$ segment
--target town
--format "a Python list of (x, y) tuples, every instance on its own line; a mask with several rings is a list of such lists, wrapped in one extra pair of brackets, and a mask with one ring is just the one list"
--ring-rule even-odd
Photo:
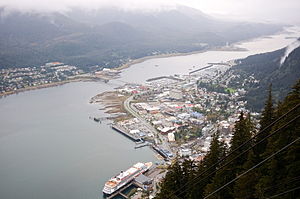
[(84, 74), (82, 70), (75, 66), (71, 66), (60, 62), (51, 62), (39, 67), (28, 67), (18, 68), (0, 69), (0, 94), (3, 94), (7, 93), (16, 92), (23, 89), (30, 88), (43, 85), (56, 83), (61, 82), (67, 80), (71, 77), (81, 74)]
[[(211, 63), (209, 66), (191, 71), (186, 75), (180, 75), (164, 76), (148, 79), (145, 84), (126, 84), (120, 87), (116, 88), (115, 93), (123, 99), (120, 112), (125, 111), (117, 116), (111, 127), (136, 143), (136, 149), (149, 146), (154, 150), (161, 161), (156, 162), (157, 167), (161, 168), (170, 164), (175, 157), (177, 160), (188, 158), (194, 161), (201, 161), (208, 152), (213, 133), (219, 132), (220, 137), (229, 147), (235, 123), (240, 113), (250, 114), (252, 120), (256, 125), (260, 114), (251, 112), (246, 109), (247, 102), (242, 100), (246, 92), (243, 88), (235, 89), (226, 86), (226, 82), (233, 78), (233, 74), (224, 75), (233, 63)], [(160, 179), (154, 179), (153, 188), (155, 191), (158, 182), (162, 179), (160, 175)], [(95, 96), (92, 101), (97, 101)]]

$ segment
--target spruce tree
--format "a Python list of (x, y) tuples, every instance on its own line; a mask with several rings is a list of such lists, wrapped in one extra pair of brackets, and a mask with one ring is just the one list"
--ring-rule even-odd
[(260, 142), (260, 144), (255, 147), (254, 150), (254, 156), (255, 154), (257, 159), (261, 159), (260, 157), (265, 151), (267, 144), (267, 140), (261, 141), (262, 140), (266, 137), (267, 137), (270, 131), (271, 131), (271, 126), (270, 128), (266, 128), (274, 121), (274, 111), (272, 95), (272, 84), (270, 84), (268, 93), (268, 97), (266, 101), (264, 109), (262, 112), (260, 122), (260, 131), (264, 130), (264, 131), (258, 134), (256, 138), (256, 143)]
[[(300, 186), (299, 179), (297, 182), (292, 180), (300, 176), (300, 146), (299, 141), (287, 149), (274, 157), (260, 168), (262, 175), (256, 187), (259, 198), (271, 197), (273, 195), (282, 193), (286, 191)], [(273, 136), (268, 139), (268, 143), (264, 154), (264, 158), (269, 156), (283, 147), (300, 137), (300, 124), (299, 119), (290, 124), (286, 127), (282, 127), (292, 120), (300, 115), (300, 107), (299, 107), (289, 114), (273, 126), (272, 131), (281, 130)], [(279, 116), (284, 114), (295, 106), (300, 104), (300, 79), (291, 92), (278, 107), (275, 113)], [(287, 199), (299, 198), (300, 194), (299, 189), (280, 196), (280, 198)]]
[[(190, 181), (190, 185), (194, 187), (193, 188), (190, 194), (189, 198), (195, 199), (199, 199), (203, 198), (204, 194), (204, 188), (210, 183), (211, 183), (214, 176), (216, 170), (219, 166), (220, 165), (216, 164), (225, 154), (225, 146), (224, 142), (219, 141), (219, 132), (216, 132), (213, 136), (210, 147), (209, 151), (201, 163), (197, 166), (197, 171), (193, 177)], [(197, 180), (195, 181), (196, 176)]]
[(195, 167), (193, 162), (187, 159), (186, 159), (182, 162), (178, 161), (180, 160), (175, 160), (168, 170), (168, 171), (161, 185), (160, 193), (157, 194), (155, 198), (158, 199), (175, 198), (180, 199), (180, 198), (184, 199), (187, 198), (188, 188), (186, 185), (191, 177), (191, 175), (195, 172), (194, 169)]
[[(256, 191), (255, 187), (258, 181), (258, 176), (259, 176), (257, 172), (253, 170), (254, 171), (251, 171), (245, 175), (239, 178), (236, 182), (234, 188), (234, 198), (237, 199), (252, 199), (256, 198), (256, 194), (255, 196)], [(257, 160), (254, 154), (253, 150), (251, 150), (248, 155), (248, 156), (247, 160), (243, 166), (243, 171), (245, 171), (249, 169), (255, 165), (256, 163), (257, 165)]]
[[(236, 177), (242, 170), (243, 172), (243, 166), (247, 159), (248, 153), (245, 153), (243, 156), (236, 158), (241, 153), (250, 147), (252, 143), (249, 143), (240, 149), (235, 151), (239, 146), (243, 144), (251, 138), (251, 132), (252, 126), (249, 118), (245, 119), (243, 111), (240, 115), (238, 120), (235, 125), (235, 129), (233, 138), (231, 139), (229, 152), (232, 153), (223, 163), (223, 168), (218, 171), (213, 179), (212, 183), (208, 185), (205, 189), (205, 194), (207, 195), (220, 187)], [(211, 198), (234, 198), (234, 182), (212, 196)]]

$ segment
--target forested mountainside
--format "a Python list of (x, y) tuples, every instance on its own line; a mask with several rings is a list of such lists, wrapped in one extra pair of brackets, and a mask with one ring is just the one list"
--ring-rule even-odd
[(248, 103), (248, 107), (253, 110), (260, 111), (263, 107), (263, 100), (266, 96), (266, 91), (272, 83), (273, 96), (276, 101), (281, 100), (287, 95), (295, 81), (300, 78), (300, 46), (291, 52), (281, 65), (281, 61), (284, 55), (285, 55), (286, 49), (282, 49), (272, 52), (250, 56), (244, 59), (238, 60), (238, 64), (230, 69), (225, 76), (230, 74), (231, 79), (227, 82), (229, 87), (238, 88), (244, 87), (247, 91), (245, 98)]
[(238, 41), (276, 32), (282, 29), (281, 25), (254, 23), (230, 22), (216, 19), (204, 14), (198, 10), (187, 7), (179, 7), (176, 9), (157, 12), (146, 12), (124, 11), (117, 9), (84, 10), (76, 8), (64, 13), (39, 13), (35, 12), (29, 13), (25, 13), (14, 11), (7, 13), (5, 8), (0, 8), (0, 68), (36, 66), (39, 66), (47, 62), (57, 61), (75, 65), (88, 70), (89, 66), (98, 65), (104, 67), (115, 67), (127, 62), (128, 60), (156, 54), (178, 52), (188, 52), (205, 49), (211, 46), (216, 46)]
[(293, 199), (300, 198), (300, 183), (299, 179), (300, 173), (300, 124), (299, 120), (300, 114), (300, 78), (293, 88), (280, 104), (274, 107), (271, 90), (265, 102), (265, 106), (260, 121), (260, 128), (258, 132), (254, 130), (254, 127), (250, 116), (241, 113), (239, 119), (236, 123), (232, 138), (229, 147), (224, 143), (217, 132), (214, 135), (210, 146), (210, 150), (205, 157), (200, 163), (196, 163), (189, 160), (175, 161), (169, 168), (165, 178), (160, 186), (160, 192), (155, 199), (200, 199), (204, 198), (227, 199), (247, 199), (270, 198)]

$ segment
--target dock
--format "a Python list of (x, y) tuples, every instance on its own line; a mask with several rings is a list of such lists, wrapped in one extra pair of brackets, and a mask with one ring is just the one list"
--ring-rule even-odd
[(160, 155), (166, 160), (170, 160), (171, 158), (170, 154), (166, 153), (166, 150), (162, 150), (162, 149), (156, 146), (152, 145), (152, 149)]
[(233, 66), (229, 63), (222, 62), (220, 63), (208, 63), (208, 66), (206, 66), (202, 68), (197, 69), (190, 72), (188, 73), (191, 74), (198, 72), (202, 70), (204, 70), (217, 65), (220, 66)]
[(177, 81), (184, 81), (182, 79), (174, 77), (175, 76), (161, 76), (153, 78), (152, 78), (145, 80), (148, 82), (154, 81), (162, 79), (169, 79)]
[(129, 133), (124, 129), (116, 125), (112, 125), (111, 128), (123, 135), (131, 140), (135, 142), (139, 142), (144, 140), (143, 139), (133, 135)]
[(207, 63), (210, 65), (220, 65), (229, 66), (233, 66), (229, 63), (225, 62), (220, 62), (222, 63)]
[(122, 193), (122, 192), (131, 186), (132, 186), (133, 183), (131, 183), (133, 182), (129, 183), (125, 186), (111, 195), (106, 198), (107, 199), (112, 199), (118, 195), (120, 195), (125, 198), (128, 199), (128, 198), (129, 197)]
[(140, 144), (134, 147), (136, 149), (148, 146), (152, 146), (152, 143), (148, 142), (147, 142)]
[(201, 71), (202, 70), (203, 70), (207, 69), (213, 66), (213, 64), (211, 64), (207, 66), (199, 69), (194, 70), (188, 73), (191, 74)]

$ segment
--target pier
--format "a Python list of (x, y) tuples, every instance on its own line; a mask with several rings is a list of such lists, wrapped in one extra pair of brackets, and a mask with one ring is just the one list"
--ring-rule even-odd
[(120, 133), (131, 140), (135, 142), (139, 142), (144, 140), (143, 139), (133, 135), (129, 133), (124, 129), (123, 129), (120, 127), (116, 125), (112, 125), (111, 128)]
[(161, 76), (153, 78), (152, 78), (145, 80), (148, 82), (154, 81), (162, 79), (169, 79), (177, 81), (184, 81), (182, 79), (174, 77), (175, 76)]
[(131, 183), (129, 183), (118, 191), (117, 191), (111, 195), (106, 198), (107, 199), (112, 199), (118, 195), (120, 195), (125, 198), (128, 199), (129, 197), (122, 193), (122, 192), (128, 188), (133, 185), (132, 181)]
[(140, 144), (134, 147), (136, 149), (148, 146), (152, 146), (152, 143), (148, 142), (147, 142)]
[(207, 66), (199, 69), (194, 70), (188, 73), (191, 74), (196, 73), (196, 72), (207, 69), (213, 66), (213, 64), (211, 64)]
[(208, 66), (198, 69), (194, 70), (188, 73), (191, 74), (198, 72), (202, 70), (204, 70), (217, 65), (220, 66), (233, 66), (229, 63), (222, 62), (220, 63), (208, 63)]
[(153, 146), (152, 144), (152, 149), (160, 155), (166, 160), (170, 160), (171, 159), (173, 155), (168, 151), (162, 149), (156, 146)]
[(220, 62), (222, 63), (207, 63), (210, 65), (220, 65), (229, 66), (233, 66), (229, 63), (225, 62)]

